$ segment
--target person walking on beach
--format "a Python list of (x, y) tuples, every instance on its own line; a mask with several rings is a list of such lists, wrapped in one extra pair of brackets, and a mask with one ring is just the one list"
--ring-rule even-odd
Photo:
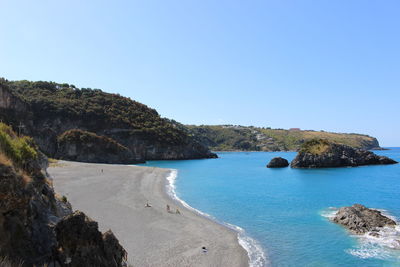
[(176, 209), (176, 213), (175, 211), (176, 214), (181, 214), (179, 210), (180, 209)]
[(170, 214), (170, 207), (167, 203), (166, 208), (168, 213), (169, 212)]

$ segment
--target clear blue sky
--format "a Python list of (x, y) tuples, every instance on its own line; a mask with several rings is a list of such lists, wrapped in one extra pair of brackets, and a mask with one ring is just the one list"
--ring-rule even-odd
[(296, 127), (319, 130), (366, 133), (377, 137), (383, 146), (400, 146), (400, 1), (356, 0), (273, 1), (157, 0), (128, 1), (50, 0), (8, 1), (0, 0), (0, 75), (8, 79), (48, 80), (74, 84), (79, 87), (98, 88), (130, 97), (158, 110), (161, 115), (188, 124), (237, 124), (285, 128)]

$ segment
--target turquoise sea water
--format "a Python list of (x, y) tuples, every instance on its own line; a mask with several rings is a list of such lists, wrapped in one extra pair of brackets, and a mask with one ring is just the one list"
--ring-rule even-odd
[[(211, 215), (219, 221), (236, 225), (244, 229), (247, 235), (255, 239), (265, 252), (267, 260), (258, 265), (287, 266), (400, 266), (400, 252), (388, 247), (400, 239), (399, 232), (391, 232), (388, 238), (375, 239), (351, 236), (344, 228), (329, 221), (328, 216), (338, 207), (360, 203), (372, 208), (383, 209), (392, 216), (400, 218), (400, 164), (383, 166), (369, 166), (350, 168), (308, 169), (269, 169), (264, 166), (274, 157), (280, 156), (292, 161), (296, 153), (292, 152), (233, 152), (229, 153), (218, 153), (219, 159), (176, 161), (151, 161), (145, 165), (177, 169), (178, 173), (175, 184), (177, 196), (194, 208)], [(376, 151), (377, 154), (386, 155), (400, 162), (400, 147), (385, 151)]]

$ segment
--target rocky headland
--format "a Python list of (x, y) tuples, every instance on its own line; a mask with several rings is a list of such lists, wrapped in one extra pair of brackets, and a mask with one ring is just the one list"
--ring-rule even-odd
[(289, 166), (289, 162), (285, 159), (281, 157), (275, 157), (267, 164), (267, 168), (280, 168)]
[(362, 234), (369, 233), (374, 236), (379, 237), (380, 228), (387, 226), (392, 227), (396, 226), (396, 222), (393, 220), (383, 215), (380, 211), (373, 209), (368, 208), (360, 204), (354, 204), (353, 206), (345, 207), (340, 208), (333, 218), (332, 220), (337, 223), (343, 226), (355, 234), (361, 235)]
[(367, 150), (382, 149), (377, 139), (367, 135), (352, 133), (337, 133), (321, 131), (305, 130), (301, 130), (297, 128), (287, 129), (272, 129), (269, 127), (261, 127), (234, 125), (203, 125), (199, 126), (191, 125), (186, 125), (195, 137), (202, 143), (215, 151), (298, 151), (303, 143), (313, 139), (325, 139), (331, 142), (335, 142), (353, 147)]
[[(156, 110), (150, 108), (143, 104), (117, 94), (106, 93), (98, 89), (84, 88), (80, 89), (68, 84), (60, 84), (52, 82), (8, 81), (0, 78), (0, 119), (11, 126), (20, 133), (33, 137), (42, 152), (51, 158), (80, 160), (88, 162), (137, 163), (147, 160), (215, 158), (216, 154), (212, 153), (189, 132), (187, 128), (178, 122), (161, 117)], [(86, 139), (62, 138), (74, 131), (80, 131), (85, 131), (85, 136), (90, 137), (88, 143), (84, 143)], [(103, 152), (113, 150), (109, 157), (105, 157)]]
[(361, 149), (357, 149), (344, 145), (335, 143), (322, 139), (314, 139), (303, 144), (296, 157), (291, 163), (291, 167), (296, 168), (318, 168), (356, 166), (369, 165), (373, 165), (396, 164), (396, 161), (387, 157), (377, 155), (373, 152)]

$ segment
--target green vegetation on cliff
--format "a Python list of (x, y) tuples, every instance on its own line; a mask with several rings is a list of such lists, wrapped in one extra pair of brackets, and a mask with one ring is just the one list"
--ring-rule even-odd
[[(58, 137), (58, 142), (60, 146), (66, 143), (85, 144), (90, 143), (94, 145), (98, 145), (108, 148), (108, 151), (104, 152), (115, 153), (127, 150), (127, 148), (114, 140), (110, 138), (104, 136), (100, 136), (94, 133), (77, 129), (73, 129), (65, 132)], [(106, 144), (105, 146), (102, 144)]]
[(302, 144), (296, 156), (291, 163), (291, 167), (296, 168), (324, 168), (356, 166), (391, 164), (395, 164), (398, 163), (394, 160), (384, 156), (380, 156), (370, 151), (362, 149), (357, 149), (346, 145), (340, 144), (324, 139), (311, 139)]
[(304, 130), (294, 129), (290, 130), (252, 127), (228, 125), (219, 125), (211, 126), (203, 125), (199, 126), (187, 125), (194, 136), (210, 147), (213, 151), (233, 151), (237, 150), (244, 151), (297, 151), (303, 143), (309, 140), (316, 139), (325, 139), (329, 141), (350, 146), (356, 148), (370, 149), (379, 148), (379, 142), (374, 138), (366, 135), (358, 134), (335, 133), (320, 131)]
[[(161, 117), (157, 111), (129, 98), (114, 94), (104, 92), (98, 89), (83, 88), (79, 89), (72, 85), (52, 82), (10, 81), (0, 78), (0, 119), (24, 134), (33, 137), (42, 152), (48, 156), (60, 159), (70, 159), (76, 147), (88, 155), (82, 155), (86, 162), (106, 162), (104, 152), (100, 159), (96, 156), (97, 152), (115, 148), (120, 151), (114, 155), (113, 163), (127, 163), (140, 162), (147, 160), (211, 158), (216, 156), (205, 146), (189, 133), (188, 129), (178, 122)], [(82, 143), (77, 143), (78, 139), (72, 140), (73, 134), (67, 131), (75, 129), (93, 133), (90, 135), (79, 132)], [(99, 137), (90, 139), (99, 146), (90, 144), (88, 137)], [(66, 141), (74, 141), (74, 145), (69, 145)], [(88, 145), (84, 146), (78, 145), (88, 141)], [(125, 146), (126, 150), (118, 149)], [(70, 138), (65, 138), (67, 133)], [(67, 158), (65, 153), (70, 154)]]
[(2, 84), (7, 86), (15, 94), (31, 106), (36, 117), (49, 119), (59, 117), (63, 117), (73, 119), (80, 120), (90, 128), (98, 129), (111, 128), (128, 128), (132, 130), (132, 134), (137, 134), (155, 141), (177, 144), (186, 141), (187, 134), (168, 120), (160, 117), (156, 110), (138, 102), (117, 94), (106, 93), (98, 89), (83, 88), (79, 89), (72, 85), (41, 81), (33, 82), (24, 80), (22, 81), (9, 81), (3, 80)]
[(37, 159), (38, 155), (37, 149), (31, 137), (22, 136), (24, 137), (18, 137), (11, 127), (3, 123), (0, 123), (0, 152), (4, 155), (1, 160), (5, 161), (10, 160), (13, 165), (18, 168), (26, 169), (29, 164), (33, 161)]
[(313, 139), (304, 143), (300, 148), (299, 152), (304, 153), (309, 153), (315, 155), (320, 155), (328, 151), (330, 147), (330, 142), (324, 139)]

